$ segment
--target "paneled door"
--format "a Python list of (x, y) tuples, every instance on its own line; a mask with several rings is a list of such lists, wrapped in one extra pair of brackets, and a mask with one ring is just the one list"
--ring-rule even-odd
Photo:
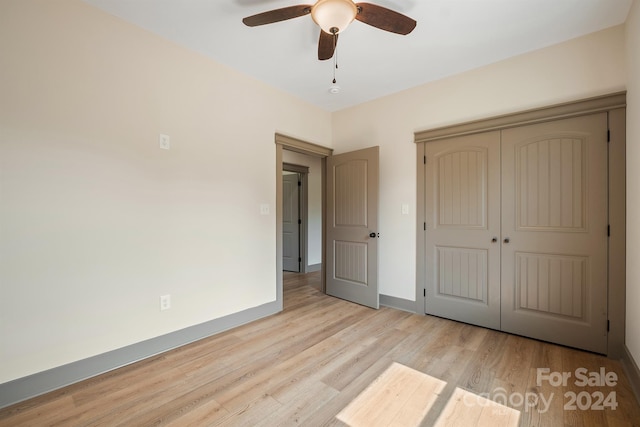
[(607, 262), (608, 240), (607, 234), (608, 214), (607, 181), (608, 177), (607, 112), (592, 115), (502, 130), (502, 330), (600, 353), (607, 353)]
[(326, 293), (330, 295), (378, 309), (379, 301), (377, 277), (378, 205), (378, 170), (379, 146), (327, 157), (327, 246)]
[(426, 269), (426, 313), (495, 329), (500, 328), (500, 132), (488, 132), (479, 134), (426, 143)]
[(425, 146), (426, 272), (425, 313), (600, 353), (607, 353), (608, 207), (607, 181), (608, 177), (607, 112), (429, 142)]
[(284, 172), (283, 177), (283, 208), (282, 212), (283, 228), (283, 270), (295, 272), (300, 272), (300, 217), (299, 194), (299, 188), (300, 178), (298, 173)]

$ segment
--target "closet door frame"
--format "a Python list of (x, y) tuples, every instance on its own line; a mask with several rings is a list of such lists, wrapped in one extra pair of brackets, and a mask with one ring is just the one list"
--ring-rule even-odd
[(626, 263), (626, 229), (625, 225), (626, 181), (625, 159), (626, 143), (626, 91), (560, 104), (443, 127), (416, 132), (414, 136), (417, 153), (417, 215), (416, 219), (417, 243), (416, 250), (416, 313), (425, 315), (426, 263), (426, 215), (425, 180), (426, 176), (425, 157), (425, 147), (426, 143), (458, 136), (469, 135), (492, 130), (499, 130), (526, 125), (586, 115), (598, 112), (608, 112), (609, 140), (609, 183), (608, 187), (610, 231), (608, 257), (609, 266), (607, 295), (608, 301), (608, 318), (609, 326), (607, 355), (612, 358), (621, 358), (624, 354)]

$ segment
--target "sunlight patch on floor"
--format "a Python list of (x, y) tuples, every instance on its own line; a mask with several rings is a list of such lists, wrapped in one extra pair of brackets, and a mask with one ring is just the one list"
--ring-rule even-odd
[(508, 407), (465, 390), (456, 388), (443, 411), (440, 415), (434, 427), (443, 427), (472, 426), (479, 427), (483, 426), (490, 427), (516, 427), (519, 425), (520, 413), (518, 410)]
[(352, 427), (396, 426), (407, 427), (419, 426), (422, 421), (445, 386), (445, 382), (395, 362), (337, 415), (338, 420)]

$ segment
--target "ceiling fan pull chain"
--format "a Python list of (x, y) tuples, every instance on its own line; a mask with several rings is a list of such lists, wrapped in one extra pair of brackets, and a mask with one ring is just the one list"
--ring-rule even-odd
[(336, 70), (338, 69), (337, 54), (337, 32), (332, 30), (333, 34), (334, 50), (333, 60), (334, 64), (333, 71), (333, 84), (336, 84)]
[(337, 43), (337, 39), (338, 37), (337, 32), (334, 32), (333, 37), (334, 35), (334, 42), (335, 60), (335, 67), (337, 70), (338, 66), (338, 58)]

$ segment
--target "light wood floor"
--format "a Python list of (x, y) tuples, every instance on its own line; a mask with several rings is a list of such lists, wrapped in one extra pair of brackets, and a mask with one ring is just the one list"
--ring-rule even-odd
[[(159, 425), (182, 426), (267, 426), (296, 425), (313, 426), (432, 425), (611, 426), (640, 425), (640, 411), (619, 362), (596, 355), (429, 316), (420, 316), (388, 308), (377, 311), (323, 295), (318, 291), (319, 275), (285, 274), (284, 312), (25, 402), (0, 411), (0, 426), (136, 426)], [(564, 394), (585, 392), (580, 403), (584, 406), (599, 391), (606, 396), (613, 392), (617, 403), (616, 410), (563, 410), (569, 400)], [(616, 387), (579, 387), (574, 384), (575, 369), (583, 367), (590, 372), (616, 372), (618, 379)], [(572, 372), (566, 387), (537, 384), (537, 368), (549, 368), (550, 372)], [(546, 412), (540, 402), (533, 408), (537, 396), (552, 400)], [(510, 409), (490, 401), (500, 399), (501, 390)], [(519, 399), (527, 394), (526, 405)]]

